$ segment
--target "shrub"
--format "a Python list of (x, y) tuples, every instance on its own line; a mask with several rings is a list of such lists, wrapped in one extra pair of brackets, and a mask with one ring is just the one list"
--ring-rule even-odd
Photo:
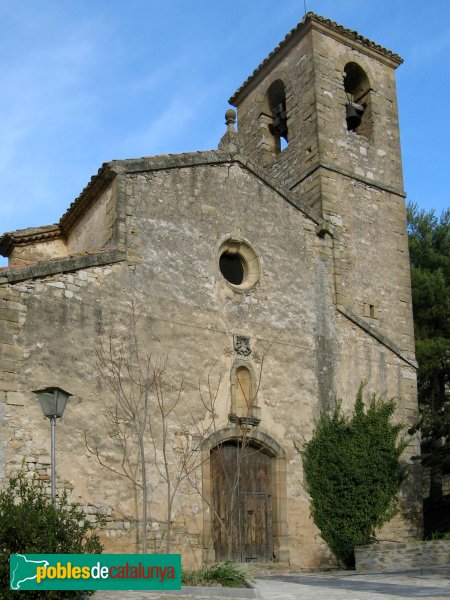
[[(37, 599), (73, 599), (82, 597), (82, 593), (75, 591), (9, 591), (9, 555), (17, 553), (25, 554), (32, 553), (101, 553), (102, 547), (93, 525), (78, 504), (69, 504), (66, 492), (59, 499), (59, 506), (54, 508), (45, 492), (43, 483), (35, 480), (27, 480), (22, 473), (10, 479), (7, 489), (0, 493), (0, 582), (2, 600), (26, 598), (26, 600)], [(97, 523), (103, 523), (102, 519), (97, 516)], [(94, 592), (84, 592), (90, 595)]]
[(203, 579), (206, 581), (211, 581), (221, 585), (224, 587), (244, 587), (247, 574), (243, 567), (227, 561), (228, 562), (221, 562), (213, 565), (203, 571)]
[(226, 561), (214, 564), (202, 570), (196, 571), (183, 571), (182, 576), (182, 584), (193, 586), (209, 586), (216, 585), (224, 587), (245, 587), (245, 580), (250, 578), (243, 567), (234, 563)]
[(353, 414), (350, 418), (343, 416), (339, 401), (333, 410), (322, 412), (312, 439), (298, 448), (302, 455), (306, 489), (311, 497), (311, 514), (324, 539), (336, 556), (339, 562), (349, 568), (354, 567), (354, 547), (374, 541), (375, 531), (392, 518), (397, 511), (395, 496), (405, 475), (405, 469), (398, 460), (406, 446), (405, 439), (397, 440), (403, 426), (390, 423), (395, 409), (395, 401), (383, 401), (372, 394), (367, 411), (364, 407), (363, 396), (363, 383), (357, 393)]

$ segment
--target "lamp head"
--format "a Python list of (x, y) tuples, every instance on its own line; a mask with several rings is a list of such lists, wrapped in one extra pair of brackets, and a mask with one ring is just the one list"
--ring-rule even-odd
[(44, 417), (50, 418), (54, 417), (58, 418), (62, 418), (68, 398), (73, 395), (60, 388), (56, 387), (49, 387), (44, 389), (34, 391), (38, 398), (44, 415)]

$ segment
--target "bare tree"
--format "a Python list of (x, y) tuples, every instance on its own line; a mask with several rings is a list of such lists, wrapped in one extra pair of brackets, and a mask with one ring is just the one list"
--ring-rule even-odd
[(111, 459), (111, 453), (105, 452), (105, 441), (94, 437), (85, 430), (84, 435), (87, 450), (96, 457), (100, 465), (119, 476), (128, 479), (134, 488), (141, 491), (142, 518), (141, 525), (142, 552), (147, 554), (147, 539), (146, 530), (148, 518), (148, 494), (146, 444), (146, 436), (149, 423), (150, 397), (157, 375), (151, 361), (151, 356), (141, 352), (137, 330), (139, 317), (132, 303), (131, 322), (126, 341), (111, 332), (106, 341), (100, 341), (96, 348), (96, 360), (98, 373), (104, 381), (112, 396), (104, 404), (104, 417), (110, 433), (110, 439), (116, 452), (117, 460)]
[(208, 427), (202, 427), (200, 436), (193, 435), (192, 431), (200, 431), (200, 420), (191, 409), (188, 403), (184, 403), (183, 407), (180, 406), (185, 391), (188, 386), (183, 377), (178, 383), (172, 383), (173, 378), (168, 375), (167, 356), (154, 370), (154, 408), (149, 426), (149, 433), (148, 440), (153, 452), (152, 462), (156, 468), (165, 489), (166, 515), (165, 550), (168, 554), (171, 549), (171, 537), (173, 518), (173, 506), (182, 485), (201, 465), (200, 449), (202, 440), (208, 431)]
[[(201, 440), (190, 435), (191, 424), (183, 418), (179, 409), (186, 386), (184, 374), (177, 383), (168, 368), (169, 354), (153, 356), (148, 351), (139, 333), (141, 316), (132, 302), (130, 314), (130, 324), (121, 335), (114, 329), (95, 347), (97, 371), (110, 393), (103, 401), (103, 425), (109, 436), (96, 436), (89, 430), (84, 430), (84, 441), (88, 452), (94, 455), (100, 465), (115, 475), (129, 480), (135, 495), (136, 520), (141, 523), (142, 552), (148, 553), (147, 530), (149, 519), (148, 506), (155, 491), (161, 499), (161, 485), (165, 499), (165, 530), (160, 542), (153, 540), (153, 551), (160, 551), (164, 543), (166, 553), (171, 551), (173, 507), (181, 485), (199, 465), (198, 460)], [(149, 468), (155, 473), (150, 482), (148, 475)], [(203, 428), (203, 435), (207, 434), (207, 428)], [(194, 420), (194, 412), (188, 414)]]

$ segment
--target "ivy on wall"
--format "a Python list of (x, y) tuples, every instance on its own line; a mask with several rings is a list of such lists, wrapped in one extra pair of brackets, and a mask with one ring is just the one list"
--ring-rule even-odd
[(350, 417), (342, 415), (341, 402), (337, 402), (332, 410), (325, 411), (321, 414), (312, 438), (309, 442), (297, 443), (296, 447), (302, 456), (304, 471), (305, 488), (311, 497), (311, 514), (324, 539), (336, 556), (339, 562), (349, 568), (354, 567), (354, 547), (374, 541), (375, 531), (392, 518), (397, 511), (395, 497), (405, 474), (405, 469), (399, 459), (407, 443), (399, 436), (403, 425), (390, 422), (396, 407), (394, 400), (384, 401), (372, 393), (366, 409), (363, 398), (364, 382), (357, 392), (353, 413)]

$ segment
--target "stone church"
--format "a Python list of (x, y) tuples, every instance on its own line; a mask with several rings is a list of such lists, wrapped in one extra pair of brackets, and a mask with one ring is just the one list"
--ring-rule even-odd
[[(360, 382), (367, 380), (367, 391), (398, 399), (397, 419), (411, 425), (417, 417), (416, 376), (407, 235), (394, 69), (403, 62), (397, 54), (329, 20), (309, 12), (233, 94), (226, 115), (226, 130), (216, 150), (111, 161), (103, 165), (56, 224), (3, 233), (0, 252), (9, 258), (9, 266), (0, 271), (0, 473), (3, 481), (21, 468), (48, 484), (50, 473), (50, 433), (34, 391), (55, 386), (71, 393), (64, 416), (57, 426), (57, 490), (65, 489), (91, 513), (101, 512), (108, 520), (102, 534), (107, 552), (134, 552), (142, 547), (143, 463), (147, 482), (146, 525), (148, 551), (182, 551), (185, 563), (193, 566), (226, 558), (244, 562), (275, 562), (307, 569), (335, 564), (311, 518), (308, 496), (303, 486), (302, 463), (293, 441), (310, 439), (321, 410), (337, 397), (350, 412)], [(421, 475), (412, 464), (399, 497), (400, 513), (380, 533), (380, 539), (401, 540), (421, 535)], [(412, 439), (405, 453), (405, 462), (418, 452), (418, 439)]]

